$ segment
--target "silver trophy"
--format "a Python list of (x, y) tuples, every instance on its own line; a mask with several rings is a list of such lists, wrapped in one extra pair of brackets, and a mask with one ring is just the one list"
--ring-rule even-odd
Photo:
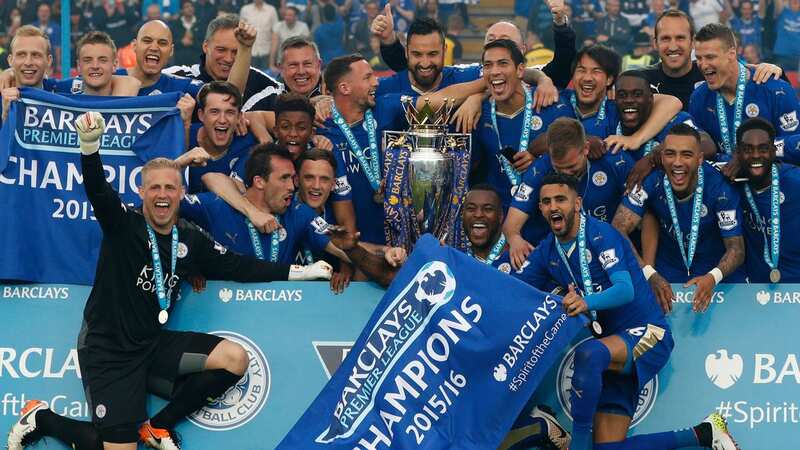
[(412, 97), (405, 96), (400, 99), (410, 128), (407, 132), (388, 131), (384, 133), (384, 148), (388, 149), (387, 158), (387, 191), (386, 196), (387, 240), (391, 245), (402, 246), (409, 249), (421, 234), (430, 233), (451, 245), (459, 246), (461, 236), (459, 210), (465, 192), (471, 142), (470, 135), (449, 133), (448, 126), (455, 108), (455, 100), (445, 100), (441, 106), (434, 109), (426, 98), (424, 106), (418, 110)]

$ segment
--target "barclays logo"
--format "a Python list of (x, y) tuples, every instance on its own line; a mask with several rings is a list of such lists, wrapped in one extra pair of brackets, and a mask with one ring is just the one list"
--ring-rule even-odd
[(221, 302), (228, 303), (232, 301), (239, 302), (298, 302), (302, 301), (303, 295), (302, 289), (239, 289), (223, 288), (218, 291), (218, 297)]
[(729, 355), (727, 349), (719, 349), (716, 353), (710, 354), (706, 357), (705, 364), (706, 373), (710, 381), (715, 385), (721, 389), (727, 389), (733, 386), (741, 377), (743, 370), (743, 361), (741, 355), (737, 354)]
[(201, 428), (212, 431), (225, 431), (234, 429), (242, 426), (257, 416), (266, 403), (269, 396), (271, 384), (271, 373), (267, 358), (258, 346), (251, 340), (243, 335), (228, 331), (218, 331), (209, 333), (239, 344), (244, 348), (248, 355), (249, 363), (247, 371), (241, 379), (221, 396), (188, 417), (188, 421)]
[(756, 302), (763, 306), (771, 302), (774, 304), (800, 304), (800, 291), (792, 291), (786, 292), (761, 290), (756, 293)]

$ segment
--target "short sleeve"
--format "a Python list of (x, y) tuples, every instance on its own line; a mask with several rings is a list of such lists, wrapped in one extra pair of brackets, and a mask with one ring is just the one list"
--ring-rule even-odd
[(336, 161), (336, 177), (332, 193), (332, 201), (352, 201), (352, 187), (350, 184), (346, 171), (346, 164), (342, 156), (342, 152), (334, 149), (334, 154)]
[(550, 280), (547, 262), (547, 258), (545, 248), (549, 248), (551, 242), (542, 242), (539, 246), (534, 249), (519, 270), (511, 270), (510, 275), (538, 289), (546, 289), (551, 285)]
[(640, 217), (643, 217), (647, 209), (648, 201), (651, 196), (654, 192), (656, 184), (656, 177), (660, 176), (662, 172), (653, 172), (644, 180), (641, 186), (637, 186), (627, 195), (623, 197), (622, 204)]
[(797, 132), (799, 123), (798, 120), (798, 101), (794, 89), (784, 81), (773, 81), (778, 85), (772, 94), (776, 105), (776, 120), (773, 120), (773, 124), (777, 125), (777, 134), (781, 136), (791, 134)]
[(718, 227), (723, 238), (728, 237), (742, 236), (741, 224), (743, 220), (739, 194), (737, 190), (732, 188), (727, 182), (723, 181), (720, 188), (714, 207)]
[(602, 268), (610, 278), (613, 273), (621, 271), (628, 271), (627, 265), (622, 260), (625, 255), (625, 249), (622, 236), (617, 233), (613, 233), (613, 229), (610, 225), (603, 223), (598, 227), (598, 231), (592, 239), (590, 244), (594, 253), (597, 257)]
[(207, 230), (210, 228), (210, 215), (206, 207), (215, 199), (215, 194), (208, 192), (207, 193), (197, 194), (188, 194), (181, 200), (180, 209), (181, 216), (190, 221)]
[(526, 171), (512, 199), (511, 206), (527, 214), (535, 213), (538, 202), (537, 186), (538, 186), (540, 177), (544, 172), (544, 166), (549, 163), (548, 158), (543, 157), (536, 160)]
[(304, 243), (306, 243), (314, 253), (319, 253), (323, 252), (330, 241), (330, 237), (324, 233), (329, 226), (323, 217), (316, 215), (312, 209), (305, 207), (303, 213), (302, 221), (304, 224)]

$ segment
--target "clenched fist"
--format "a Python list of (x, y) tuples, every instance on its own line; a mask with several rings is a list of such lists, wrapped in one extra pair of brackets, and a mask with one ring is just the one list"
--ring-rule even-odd
[(80, 150), (83, 155), (90, 155), (99, 151), (100, 140), (105, 128), (105, 120), (99, 112), (89, 111), (79, 116), (75, 122), (75, 127), (78, 134), (80, 145)]

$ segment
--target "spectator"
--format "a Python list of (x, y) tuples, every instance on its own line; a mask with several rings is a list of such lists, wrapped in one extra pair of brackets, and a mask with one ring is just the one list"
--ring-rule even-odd
[(19, 8), (13, 8), (9, 14), (8, 18), (5, 24), (6, 26), (6, 31), (9, 36), (13, 36), (18, 28), (22, 25), (22, 14)]
[(268, 68), (270, 60), (269, 57), (270, 48), (272, 43), (272, 33), (275, 26), (278, 22), (277, 10), (272, 5), (268, 4), (263, 0), (253, 0), (253, 2), (242, 7), (240, 14), (241, 18), (249, 23), (256, 29), (257, 33), (256, 40), (252, 49), (252, 65), (256, 67)]
[(42, 30), (47, 36), (50, 41), (52, 47), (53, 61), (52, 71), (58, 73), (60, 69), (60, 61), (61, 53), (60, 49), (61, 45), (61, 31), (60, 27), (55, 21), (51, 20), (51, 6), (47, 3), (40, 3), (37, 9), (37, 20), (33, 25)]
[(776, 30), (776, 39), (773, 52), (777, 64), (787, 70), (797, 70), (800, 57), (800, 0), (789, 0), (789, 8), (785, 7), (785, 0), (775, 0), (775, 9), (774, 13)]
[(463, 57), (463, 47), (460, 41), (459, 36), (463, 30), (464, 26), (460, 17), (456, 15), (450, 15), (450, 24), (444, 37), (445, 46), (444, 63), (446, 66), (455, 64)]
[[(407, 32), (410, 24), (414, 20), (416, 8), (415, 0), (381, 0), (384, 5), (389, 4), (391, 8), (392, 14), (394, 21), (394, 27), (395, 31), (403, 35)], [(462, 3), (455, 5), (457, 10), (463, 5), (464, 11), (461, 15), (463, 20), (467, 16), (466, 11), (466, 4)], [(448, 19), (450, 15), (442, 13), (442, 20)], [(446, 5), (440, 5), (440, 11), (444, 11)], [(465, 21), (468, 23), (468, 16)]]
[(314, 33), (314, 40), (318, 45), (323, 62), (326, 66), (329, 61), (338, 56), (345, 54), (342, 39), (344, 28), (343, 20), (338, 15), (335, 7), (331, 4), (325, 4), (322, 8), (322, 19), (323, 21)]
[(199, 30), (205, 30), (208, 25), (218, 14), (218, 9), (212, 0), (195, 0), (195, 11), (199, 25)]
[(201, 51), (202, 39), (202, 29), (195, 13), (195, 7), (192, 1), (185, 0), (182, 6), (180, 15), (171, 21), (170, 26), (174, 40), (174, 60), (176, 65), (190, 65)]
[(93, 17), (96, 29), (105, 31), (109, 34), (116, 44), (125, 45), (132, 41), (135, 35), (136, 26), (139, 21), (136, 9), (128, 7), (123, 0), (103, 0), (102, 5), (94, 10)]
[(538, 34), (529, 29), (527, 35), (528, 51), (525, 55), (527, 67), (534, 66), (543, 66), (552, 61), (554, 54), (552, 50), (545, 48)]
[(650, 0), (650, 12), (645, 19), (642, 25), (643, 25), (641, 31), (647, 33), (651, 38), (654, 37), (655, 31), (655, 24), (657, 20), (665, 10), (665, 0)]
[[(470, 23), (467, 4), (477, 4), (478, 0), (438, 0), (438, 18), (440, 23), (446, 26), (449, 22), (450, 15), (457, 10), (465, 27), (475, 30), (477, 29)], [(522, 3), (526, 3), (531, 0), (521, 0)], [(526, 16), (521, 18), (523, 23), (521, 24), (525, 25), (524, 20)], [(413, 19), (413, 14), (409, 20), (408, 18), (409, 24)], [(395, 29), (397, 29), (397, 23), (395, 23)], [(397, 13), (393, 9), (393, 13)], [(396, 16), (395, 21), (397, 22)]]
[(583, 44), (578, 47), (587, 46), (595, 43), (595, 38), (597, 34), (597, 19), (600, 17), (599, 6), (594, 0), (580, 0), (578, 6), (577, 13), (573, 15), (573, 26), (575, 30), (577, 43)]
[(163, 19), (161, 7), (158, 3), (152, 3), (148, 6), (147, 6), (144, 12), (144, 17), (142, 20), (142, 24), (143, 24), (152, 20), (161, 20)]
[(348, 40), (347, 50), (353, 53), (361, 53), (368, 61), (375, 56), (370, 43), (373, 36), (370, 30), (372, 22), (380, 12), (380, 8), (377, 0), (368, 0), (364, 5), (365, 15), (360, 18), (351, 28), (352, 32)]
[(553, 34), (550, 30), (553, 21), (553, 17), (547, 0), (532, 0), (530, 3), (529, 15), (527, 21), (527, 28), (520, 28), (520, 30), (531, 31), (538, 34), (543, 42), (545, 47), (553, 48)]
[(752, 64), (756, 65), (761, 63), (761, 54), (760, 47), (753, 44), (749, 44), (742, 49), (742, 57), (747, 64)]
[(273, 29), (270, 56), (270, 67), (274, 72), (278, 71), (277, 65), (278, 51), (286, 40), (292, 37), (310, 37), (310, 32), (306, 23), (298, 20), (299, 10), (294, 6), (289, 6), (284, 9), (284, 20), (277, 23)]
[(710, 23), (726, 23), (732, 15), (732, 11), (731, 6), (728, 0), (690, 0), (689, 7), (689, 13), (693, 20), (696, 29), (700, 29), (704, 26)]
[[(144, 0), (142, 3), (143, 11), (144, 16), (150, 16), (149, 12), (152, 6), (157, 7), (161, 15), (167, 19), (174, 19), (180, 12), (181, 5), (180, 2), (171, 0)], [(90, 3), (88, 0), (84, 3)]]
[(736, 16), (731, 19), (731, 28), (739, 34), (739, 46), (744, 47), (751, 44), (761, 48), (762, 44), (762, 26), (761, 22), (762, 12), (765, 12), (766, 8), (761, 8), (758, 16), (754, 14), (754, 9), (753, 4), (750, 0), (746, 0), (741, 3), (739, 11), (739, 16)]
[(632, 28), (637, 29), (641, 27), (646, 19), (650, 10), (647, 0), (621, 0), (621, 16), (627, 19)]
[(606, 5), (606, 15), (599, 20), (597, 26), (597, 42), (607, 45), (621, 55), (627, 54), (630, 48), (630, 37), (632, 34), (631, 26), (627, 19), (620, 15), (620, 0), (607, 0)]
[(641, 68), (648, 66), (656, 62), (656, 58), (652, 53), (653, 49), (651, 45), (650, 36), (644, 32), (638, 32), (634, 40), (634, 45), (633, 52), (624, 56), (622, 60), (622, 71)]

